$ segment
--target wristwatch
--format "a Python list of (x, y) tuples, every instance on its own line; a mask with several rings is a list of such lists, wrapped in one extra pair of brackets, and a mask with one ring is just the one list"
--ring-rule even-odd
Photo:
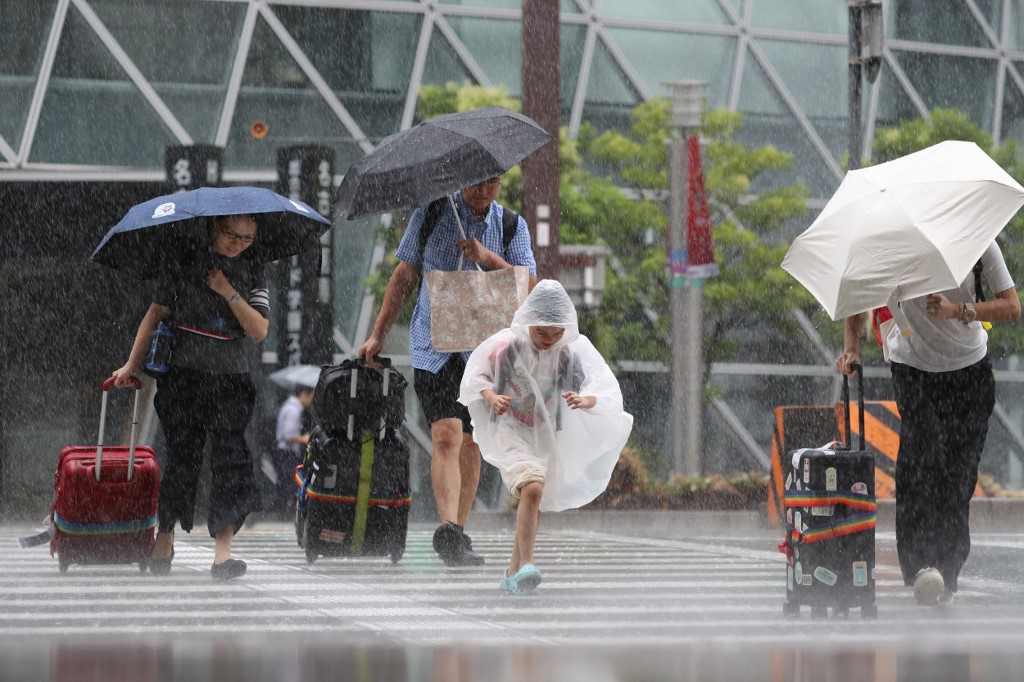
[(240, 294), (236, 292), (229, 300), (229, 305), (233, 305), (241, 300), (241, 298)]
[(961, 304), (961, 310), (959, 318), (963, 324), (967, 325), (973, 322), (977, 319), (977, 313), (973, 303), (966, 302)]

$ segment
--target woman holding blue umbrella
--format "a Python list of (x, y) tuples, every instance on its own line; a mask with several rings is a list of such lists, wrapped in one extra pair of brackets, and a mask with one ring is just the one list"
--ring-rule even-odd
[(112, 374), (117, 386), (127, 385), (139, 371), (158, 325), (173, 315), (176, 339), (170, 369), (158, 379), (155, 406), (167, 439), (168, 454), (158, 502), (159, 528), (149, 568), (156, 575), (168, 574), (173, 556), (174, 527), (179, 524), (187, 533), (192, 529), (195, 501), (206, 437), (212, 442), (209, 463), (212, 479), (208, 528), (215, 541), (215, 556), (211, 571), (214, 579), (231, 579), (245, 574), (247, 564), (231, 557), (232, 538), (249, 514), (260, 509), (261, 500), (253, 472), (252, 457), (244, 436), (255, 403), (255, 389), (250, 377), (245, 337), (261, 342), (269, 329), (269, 296), (262, 280), (262, 265), (240, 257), (257, 240), (258, 224), (252, 215), (233, 215), (213, 217), (209, 246), (186, 259), (171, 259), (159, 274), (153, 300), (138, 329), (128, 361)]
[(146, 372), (157, 376), (156, 410), (166, 436), (168, 450), (158, 503), (159, 530), (149, 566), (153, 574), (164, 575), (170, 572), (175, 526), (191, 531), (204, 445), (209, 437), (212, 483), (208, 528), (216, 543), (212, 574), (215, 579), (233, 579), (246, 573), (246, 563), (231, 557), (232, 538), (249, 514), (262, 506), (244, 433), (252, 415), (256, 392), (249, 375), (249, 338), (259, 343), (267, 336), (270, 315), (269, 296), (262, 277), (264, 263), (319, 248), (319, 238), (332, 224), (308, 205), (258, 187), (206, 188), (158, 197), (135, 206), (109, 231), (91, 257), (97, 263), (158, 280), (148, 310), (140, 324), (127, 363), (113, 373), (116, 386), (125, 386), (143, 367), (143, 359), (154, 338), (166, 338), (165, 325), (172, 330), (176, 341), (170, 363), (150, 362)]

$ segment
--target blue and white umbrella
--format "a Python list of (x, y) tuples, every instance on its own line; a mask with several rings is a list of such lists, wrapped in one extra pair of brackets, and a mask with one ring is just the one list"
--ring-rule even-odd
[(166, 258), (193, 251), (199, 246), (209, 243), (212, 217), (224, 215), (252, 215), (259, 226), (256, 242), (239, 257), (259, 262), (268, 262), (319, 248), (319, 238), (333, 225), (314, 209), (303, 202), (289, 199), (268, 189), (253, 187), (229, 187), (225, 188), (205, 188), (157, 197), (133, 206), (116, 226), (110, 229), (91, 256), (91, 260), (112, 268), (152, 277)]

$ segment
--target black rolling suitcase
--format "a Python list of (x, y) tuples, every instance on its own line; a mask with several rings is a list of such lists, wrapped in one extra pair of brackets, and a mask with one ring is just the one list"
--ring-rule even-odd
[(296, 520), (297, 538), (311, 564), (320, 556), (389, 556), (393, 562), (398, 562), (404, 553), (411, 502), (408, 447), (403, 433), (405, 377), (391, 368), (390, 361), (381, 358), (382, 368), (369, 368), (356, 359), (322, 370), (312, 405), (312, 412), (316, 422), (303, 464), (296, 471), (296, 481), (299, 487)]
[[(848, 617), (850, 608), (859, 608), (863, 618), (877, 618), (875, 599), (875, 534), (877, 505), (874, 494), (875, 461), (873, 454), (865, 450), (864, 440), (861, 434), (859, 450), (853, 451), (836, 444), (816, 449), (809, 448), (791, 451), (787, 458), (790, 468), (785, 482), (786, 538), (778, 547), (787, 556), (787, 587), (784, 614), (798, 617), (802, 605), (810, 605), (812, 619), (826, 618), (830, 606), (835, 617)], [(846, 433), (850, 434), (850, 402), (848, 378), (844, 376), (843, 395), (846, 411)], [(860, 419), (863, 424), (864, 407), (862, 367), (855, 367), (858, 379)]]

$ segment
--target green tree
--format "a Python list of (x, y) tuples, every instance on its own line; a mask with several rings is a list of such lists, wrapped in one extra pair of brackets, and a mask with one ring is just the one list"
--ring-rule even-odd
[[(761, 338), (790, 338), (799, 332), (790, 314), (793, 307), (809, 304), (810, 296), (779, 267), (788, 247), (781, 234), (785, 223), (806, 213), (807, 188), (801, 183), (751, 196), (751, 187), (764, 175), (792, 168), (793, 157), (769, 145), (751, 151), (735, 140), (743, 121), (739, 113), (713, 110), (705, 114), (701, 128), (706, 188), (711, 209), (716, 258), (722, 274), (705, 280), (705, 331), (704, 348), (705, 382), (712, 363), (738, 358), (744, 342), (737, 333), (742, 329), (755, 329)], [(657, 213), (656, 238), (645, 249), (625, 248), (617, 251), (627, 263), (625, 276), (611, 278), (601, 313), (603, 326), (614, 340), (613, 357), (669, 361), (668, 291), (665, 274), (666, 207), (661, 204)], [(636, 107), (628, 135), (609, 130), (592, 139), (580, 134), (585, 156), (595, 159), (621, 183), (643, 193), (667, 188), (667, 145), (670, 135), (670, 104), (668, 98), (655, 98)], [(659, 316), (653, 335), (648, 320), (636, 315), (637, 300), (644, 300)], [(764, 353), (777, 352), (777, 344), (765, 344)]]

